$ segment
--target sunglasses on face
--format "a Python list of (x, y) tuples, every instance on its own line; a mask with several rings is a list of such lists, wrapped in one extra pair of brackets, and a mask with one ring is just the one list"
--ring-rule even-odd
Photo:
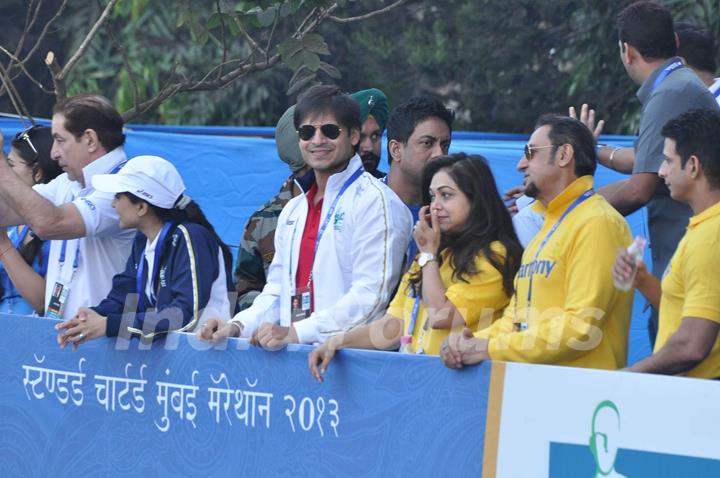
[(330, 124), (316, 125), (306, 124), (300, 126), (297, 131), (299, 136), (303, 141), (307, 141), (314, 137), (316, 130), (319, 128), (323, 135), (328, 139), (333, 140), (338, 138), (342, 130), (337, 124)]
[(38, 152), (32, 141), (30, 137), (30, 133), (35, 129), (39, 127), (39, 125), (34, 125), (20, 132), (15, 135), (15, 140), (21, 140), (26, 142), (33, 152), (37, 159)]
[(532, 146), (528, 144), (527, 143), (524, 147), (524, 155), (526, 160), (530, 161), (535, 151), (537, 150), (555, 147), (555, 145), (537, 146)]

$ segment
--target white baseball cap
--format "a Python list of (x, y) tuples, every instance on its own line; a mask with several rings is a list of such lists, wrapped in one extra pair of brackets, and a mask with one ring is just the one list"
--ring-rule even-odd
[(93, 176), (92, 184), (95, 189), (102, 192), (115, 193), (128, 192), (151, 204), (164, 209), (170, 209), (174, 208), (186, 189), (183, 181), (177, 170), (169, 161), (157, 156), (138, 156), (129, 160), (117, 174), (101, 174)]

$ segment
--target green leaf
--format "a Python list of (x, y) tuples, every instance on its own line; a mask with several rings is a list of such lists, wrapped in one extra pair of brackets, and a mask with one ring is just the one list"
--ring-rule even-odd
[(328, 46), (325, 41), (323, 37), (319, 34), (313, 33), (305, 35), (302, 39), (302, 44), (304, 48), (319, 55), (329, 55), (330, 53)]
[(318, 55), (312, 52), (306, 50), (302, 50), (294, 55), (293, 54), (290, 58), (282, 60), (293, 70), (297, 70), (303, 65), (307, 66), (311, 71), (315, 72), (319, 69), (320, 65), (320, 59)]
[(332, 78), (336, 79), (340, 79), (342, 76), (341, 72), (335, 67), (334, 66), (322, 61), (320, 63), (320, 69), (330, 76)]
[(227, 15), (228, 19), (226, 22), (226, 25), (232, 36), (236, 36), (240, 35), (241, 31), (241, 24), (239, 19), (235, 16)]
[(257, 18), (261, 26), (266, 27), (271, 26), (274, 22), (277, 15), (277, 9), (274, 5), (261, 12), (257, 14)]
[(218, 27), (220, 24), (221, 14), (214, 12), (209, 18), (206, 24), (206, 28), (208, 29), (212, 29)]
[(176, 23), (176, 27), (181, 27), (187, 23), (191, 18), (190, 12), (186, 9), (182, 9), (178, 16), (177, 22)]
[(292, 95), (296, 93), (301, 91), (312, 84), (316, 77), (315, 73), (310, 76), (306, 76), (302, 78), (294, 83), (291, 83), (287, 91), (287, 95)]
[(286, 2), (280, 6), (280, 8), (279, 13), (282, 18), (284, 18), (292, 14), (293, 13), (293, 9), (290, 3)]
[(301, 65), (299, 69), (294, 73), (289, 82), (290, 86), (308, 76), (314, 77), (317, 75), (305, 65)]
[(278, 50), (284, 62), (287, 58), (288, 59), (297, 53), (302, 50), (303, 46), (301, 41), (292, 37), (289, 37), (278, 45)]
[(246, 15), (251, 15), (255, 16), (261, 13), (262, 13), (263, 9), (258, 6), (256, 6), (252, 8), (245, 11), (240, 10), (240, 13), (242, 13)]
[(292, 9), (292, 12), (295, 13), (300, 9), (303, 4), (303, 0), (290, 0), (290, 2), (289, 3)]

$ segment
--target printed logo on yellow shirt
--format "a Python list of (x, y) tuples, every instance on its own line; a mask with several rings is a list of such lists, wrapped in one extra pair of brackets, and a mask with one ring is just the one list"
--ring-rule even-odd
[(521, 265), (518, 272), (518, 277), (520, 278), (531, 277), (536, 274), (540, 274), (547, 278), (548, 278), (557, 263), (556, 259), (552, 261), (548, 260), (541, 260), (537, 261), (535, 260), (529, 263)]

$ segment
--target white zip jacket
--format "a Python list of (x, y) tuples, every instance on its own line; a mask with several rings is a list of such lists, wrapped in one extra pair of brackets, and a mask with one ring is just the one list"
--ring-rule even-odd
[[(268, 280), (261, 294), (257, 296), (251, 307), (240, 312), (231, 320), (243, 324), (242, 337), (248, 337), (263, 323), (267, 322), (287, 326), (294, 325), (300, 343), (310, 344), (323, 341), (329, 336), (344, 332), (382, 316), (398, 282), (412, 229), (412, 218), (409, 210), (392, 190), (368, 173), (364, 172), (348, 188), (338, 201), (334, 212), (320, 241), (312, 269), (314, 300), (314, 312), (306, 319), (291, 324), (291, 298), (295, 293), (296, 274), (301, 243), (308, 211), (306, 194), (315, 178), (311, 175), (310, 184), (303, 184), (305, 177), (295, 181), (304, 193), (290, 201), (283, 209), (279, 217), (274, 238), (276, 252), (268, 271)], [(327, 181), (320, 220), (321, 227), (333, 202), (345, 183), (362, 165), (361, 159), (355, 154), (344, 171), (332, 175)]]

